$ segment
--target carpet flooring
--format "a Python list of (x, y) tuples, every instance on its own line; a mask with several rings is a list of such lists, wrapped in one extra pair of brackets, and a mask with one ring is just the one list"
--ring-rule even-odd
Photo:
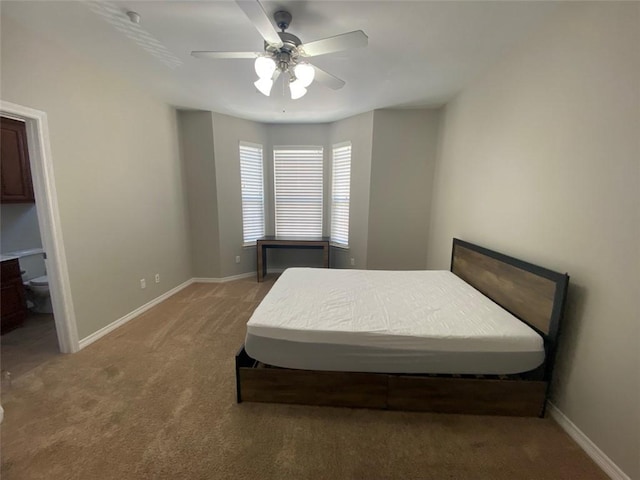
[(194, 284), (74, 355), (60, 355), (18, 377), (1, 396), (6, 415), (1, 428), (1, 479), (249, 479), (270, 480), (293, 479), (604, 479), (608, 478), (551, 419), (498, 417), (379, 411), (372, 410), (265, 404), (235, 403), (234, 355), (243, 341), (246, 321), (274, 280), (258, 284), (253, 278), (220, 284)]
[(22, 326), (5, 334), (0, 337), (0, 355), (3, 377), (8, 374), (13, 378), (17, 378), (34, 368), (61, 354), (59, 349), (54, 317), (52, 314), (29, 313)]

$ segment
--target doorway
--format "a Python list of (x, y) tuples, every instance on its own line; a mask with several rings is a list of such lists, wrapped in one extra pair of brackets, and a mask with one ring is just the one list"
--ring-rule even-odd
[[(43, 252), (46, 256), (46, 275), (51, 303), (50, 308), (54, 317), (55, 335), (59, 351), (63, 353), (72, 353), (79, 350), (78, 336), (71, 294), (64, 246), (62, 236), (50, 146), (48, 125), (46, 113), (41, 111), (8, 102), (0, 101), (0, 115), (25, 122), (29, 159), (37, 219)], [(32, 323), (37, 331), (46, 330), (46, 318), (42, 317), (40, 322)]]
[(1, 284), (1, 355), (2, 373), (5, 387), (7, 380), (18, 377), (60, 353), (56, 334), (55, 323), (46, 274), (45, 254), (40, 233), (29, 165), (29, 159), (24, 121), (2, 115), (0, 119), (2, 130), (1, 174), (2, 184), (0, 191), (0, 257), (2, 269)]

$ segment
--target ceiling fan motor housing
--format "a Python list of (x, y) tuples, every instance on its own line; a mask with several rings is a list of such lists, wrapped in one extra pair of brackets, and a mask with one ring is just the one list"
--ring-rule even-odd
[(278, 48), (264, 41), (265, 51), (274, 54), (278, 53), (279, 51), (283, 51), (292, 54), (297, 54), (297, 49), (302, 43), (300, 39), (295, 35), (284, 32), (277, 32), (282, 42), (282, 46)]
[(279, 11), (274, 14), (274, 19), (277, 25), (282, 31), (277, 33), (280, 38), (282, 45), (278, 47), (271, 45), (265, 41), (265, 51), (272, 56), (276, 63), (278, 69), (282, 72), (288, 72), (293, 76), (291, 69), (297, 63), (299, 55), (298, 47), (302, 44), (301, 40), (296, 36), (285, 31), (289, 27), (292, 17), (290, 13), (285, 11)]

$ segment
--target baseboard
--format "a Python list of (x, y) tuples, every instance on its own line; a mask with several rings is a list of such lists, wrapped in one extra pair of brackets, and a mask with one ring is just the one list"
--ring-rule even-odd
[(284, 271), (290, 267), (286, 267), (282, 268), (269, 268), (267, 274), (274, 273), (280, 274), (285, 272)]
[(126, 315), (104, 327), (79, 341), (79, 349), (82, 349), (94, 342), (146, 311), (165, 300), (194, 282), (194, 279), (190, 279), (138, 308)]
[(193, 278), (192, 281), (194, 283), (222, 283), (236, 280), (256, 276), (256, 272), (248, 272), (232, 276), (220, 278)]
[(560, 426), (594, 461), (612, 480), (632, 480), (603, 452), (560, 410), (552, 403), (548, 401), (548, 411), (553, 418)]

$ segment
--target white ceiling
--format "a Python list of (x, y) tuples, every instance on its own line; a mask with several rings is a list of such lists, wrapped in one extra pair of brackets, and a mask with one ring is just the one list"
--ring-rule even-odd
[[(294, 16), (289, 31), (307, 42), (355, 30), (363, 30), (369, 37), (368, 47), (313, 58), (311, 62), (346, 81), (346, 86), (336, 92), (317, 83), (311, 84), (307, 96), (292, 101), (280, 81), (274, 86), (271, 97), (265, 97), (253, 87), (255, 76), (252, 60), (204, 60), (190, 57), (191, 50), (261, 51), (263, 39), (234, 1), (125, 1), (103, 2), (98, 7), (89, 2), (69, 2), (1, 1), (2, 14), (98, 64), (104, 68), (126, 76), (172, 105), (181, 108), (211, 110), (253, 120), (273, 123), (328, 122), (379, 108), (439, 106), (447, 102), (469, 82), (490, 67), (516, 43), (524, 39), (557, 4), (553, 2), (417, 1), (265, 1), (262, 6), (270, 16), (277, 10), (287, 10)], [(138, 12), (142, 19), (139, 27), (124, 24), (128, 9)], [(149, 34), (146, 51), (131, 33), (139, 39)], [(110, 10), (112, 15), (110, 24), (104, 13)]]

